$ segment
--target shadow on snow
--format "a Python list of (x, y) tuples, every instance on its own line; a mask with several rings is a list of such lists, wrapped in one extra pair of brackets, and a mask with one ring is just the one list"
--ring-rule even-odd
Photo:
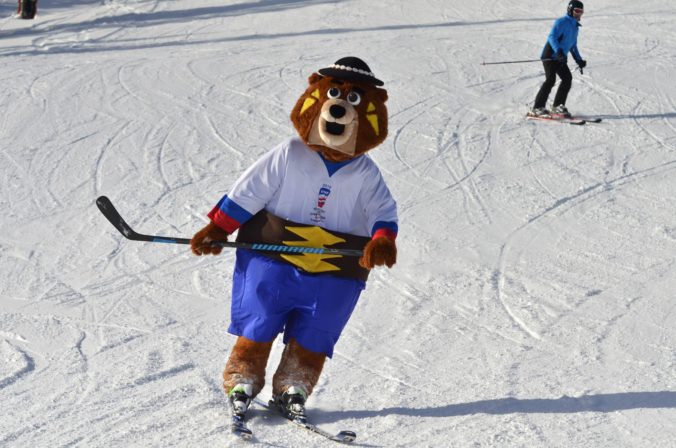
[(676, 392), (669, 391), (659, 392), (632, 392), (608, 394), (586, 395), (579, 397), (565, 397), (550, 399), (528, 399), (508, 398), (453, 404), (439, 407), (419, 408), (393, 407), (380, 410), (360, 410), (325, 412), (317, 412), (316, 418), (325, 422), (341, 420), (347, 418), (363, 418), (396, 415), (419, 417), (453, 417), (480, 414), (500, 415), (521, 413), (530, 414), (560, 414), (590, 412), (607, 413), (626, 410), (643, 409), (676, 408)]
[[(38, 26), (16, 30), (0, 32), (0, 38), (11, 36), (50, 34), (56, 32), (78, 32), (91, 29), (98, 29), (113, 26), (123, 26), (132, 25), (137, 28), (175, 23), (182, 23), (192, 20), (201, 20), (268, 12), (274, 12), (314, 5), (337, 3), (342, 0), (262, 0), (228, 5), (211, 6), (179, 10), (140, 12), (134, 12), (116, 15), (107, 15), (90, 20), (73, 23), (50, 24), (47, 5), (41, 6), (39, 11), (42, 21), (36, 22)], [(99, 6), (101, 2), (92, 2)], [(16, 11), (16, 4), (14, 4), (14, 11)], [(30, 21), (26, 23), (34, 23)]]
[[(46, 22), (39, 26), (16, 30), (0, 32), (0, 39), (12, 36), (32, 35), (58, 38), (59, 33), (78, 33), (86, 30), (110, 27), (132, 26), (136, 28), (197, 20), (203, 20), (248, 14), (277, 11), (319, 4), (337, 3), (342, 0), (271, 0), (273, 1), (250, 2), (231, 5), (206, 7), (183, 10), (130, 13), (100, 17), (92, 20), (75, 23), (51, 24)], [(352, 33), (365, 33), (377, 31), (399, 31), (440, 28), (482, 26), (510, 23), (552, 21), (551, 17), (477, 21), (473, 22), (465, 21), (419, 24), (405, 24), (387, 25), (363, 28), (328, 28), (294, 32), (276, 33), (259, 33), (204, 40), (176, 41), (137, 43), (130, 41), (129, 45), (107, 45), (105, 40), (84, 41), (79, 46), (72, 43), (59, 47), (58, 43), (51, 44), (48, 50), (36, 48), (14, 48), (2, 53), (5, 56), (38, 54), (86, 53), (90, 52), (135, 50), (152, 48), (173, 47), (257, 40), (266, 40), (309, 36), (336, 35)]]
[[(635, 114), (613, 115), (609, 114), (605, 115), (596, 115), (591, 118), (601, 118), (605, 120), (618, 120), (633, 119), (637, 120), (642, 119), (658, 119), (662, 118), (667, 119), (671, 119), (676, 118), (676, 112), (664, 112), (666, 113), (643, 114)], [(579, 117), (584, 119), (584, 116)]]

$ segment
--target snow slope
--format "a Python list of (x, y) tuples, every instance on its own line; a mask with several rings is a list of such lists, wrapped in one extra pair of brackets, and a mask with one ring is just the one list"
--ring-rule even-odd
[[(676, 83), (676, 11), (671, 0), (588, 0), (579, 42), (588, 66), (583, 76), (576, 72), (568, 106), (574, 112), (604, 117), (603, 124), (580, 127), (524, 121), (522, 117), (543, 78), (540, 64), (481, 66), (480, 62), (537, 58), (553, 20), (564, 13), (566, 1), (348, 0), (116, 0), (43, 0), (36, 21), (15, 20), (15, 1), (0, 1), (0, 73), (3, 110), (0, 132), (0, 447), (230, 446), (220, 375), (234, 338), (226, 333), (233, 254), (196, 259), (184, 247), (124, 241), (93, 205), (96, 196), (107, 194), (136, 231), (189, 237), (204, 224), (207, 212), (246, 167), (293, 131), (287, 115), (313, 71), (349, 54), (364, 58), (389, 91), (390, 136), (372, 155), (383, 171), (400, 209), (399, 261), (393, 270), (376, 270), (309, 404), (313, 420), (332, 431), (349, 428), (358, 432), (357, 446), (670, 447), (676, 444), (676, 217)], [(254, 414), (255, 446), (335, 446), (258, 411)], [(282, 349), (276, 344), (269, 367), (273, 369)]]

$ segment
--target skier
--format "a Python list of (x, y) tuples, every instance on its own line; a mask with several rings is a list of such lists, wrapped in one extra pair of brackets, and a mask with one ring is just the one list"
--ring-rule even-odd
[(17, 12), (22, 19), (34, 19), (37, 12), (37, 0), (18, 0), (18, 8)]
[(550, 111), (546, 110), (546, 103), (552, 89), (555, 84), (557, 75), (562, 79), (554, 99), (552, 114), (568, 118), (572, 117), (565, 105), (572, 82), (572, 75), (567, 63), (567, 54), (570, 52), (581, 71), (587, 64), (580, 54), (577, 47), (577, 40), (580, 21), (584, 11), (583, 2), (576, 0), (570, 0), (567, 9), (567, 15), (556, 20), (548, 37), (547, 42), (542, 52), (541, 57), (545, 72), (546, 78), (536, 97), (534, 105), (528, 115), (537, 116), (549, 115)]

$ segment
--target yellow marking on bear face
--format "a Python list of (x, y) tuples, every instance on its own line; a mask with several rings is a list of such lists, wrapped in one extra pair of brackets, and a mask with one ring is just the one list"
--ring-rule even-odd
[(371, 102), (370, 101), (367, 107), (367, 113), (370, 113), (375, 111), (376, 109), (375, 105)]
[(372, 127), (377, 137), (379, 134), (378, 115), (374, 113), (372, 113), (366, 115), (367, 120), (368, 120)]
[(319, 89), (315, 89), (311, 94), (311, 97), (305, 99), (299, 115), (301, 115), (305, 112), (317, 102), (320, 98), (320, 93)]
[(300, 113), (300, 115), (304, 114), (307, 110), (308, 109), (314, 105), (314, 104), (318, 101), (313, 98), (306, 98), (302, 106)]

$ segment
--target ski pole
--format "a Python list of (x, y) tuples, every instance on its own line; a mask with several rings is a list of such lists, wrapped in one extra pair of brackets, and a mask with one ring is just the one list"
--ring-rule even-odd
[[(96, 199), (96, 204), (100, 211), (119, 232), (128, 239), (136, 241), (177, 244), (190, 244), (190, 239), (186, 238), (140, 234), (135, 231), (127, 224), (113, 205), (109, 198), (105, 196), (101, 196)], [(344, 249), (309, 247), (281, 245), (262, 243), (251, 243), (220, 241), (213, 241), (209, 244), (215, 246), (233, 248), (239, 248), (259, 251), (293, 253), (303, 253), (327, 255), (332, 255), (355, 256), (359, 257), (363, 255), (363, 251), (355, 249)]]
[(498, 65), (506, 64), (527, 63), (535, 62), (548, 61), (552, 61), (555, 59), (551, 59), (547, 58), (549, 59), (541, 59), (519, 60), (509, 61), (487, 62), (483, 62), (479, 65)]

